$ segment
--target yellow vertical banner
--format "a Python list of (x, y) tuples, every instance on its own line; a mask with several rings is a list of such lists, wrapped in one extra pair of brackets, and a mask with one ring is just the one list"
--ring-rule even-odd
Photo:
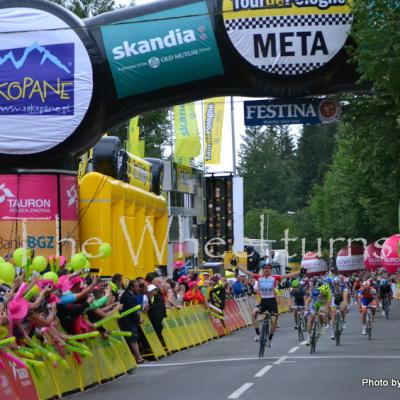
[(144, 140), (140, 140), (140, 136), (139, 117), (136, 117), (131, 119), (129, 123), (128, 132), (127, 151), (132, 154), (139, 157), (144, 158), (144, 147), (145, 142)]
[(204, 100), (203, 104), (204, 116), (204, 133), (205, 137), (204, 156), (205, 165), (216, 164), (221, 164), (221, 150), (222, 132), (224, 113), (225, 97), (220, 98), (212, 98)]
[(201, 147), (194, 103), (190, 103), (177, 106), (174, 107), (174, 126), (176, 139), (175, 146), (175, 153), (174, 158), (177, 163), (190, 166), (190, 163), (193, 158), (199, 155)]

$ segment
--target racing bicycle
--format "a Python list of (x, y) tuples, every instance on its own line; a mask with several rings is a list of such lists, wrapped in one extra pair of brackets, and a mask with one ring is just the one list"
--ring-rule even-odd
[(371, 340), (372, 334), (372, 330), (373, 324), (372, 319), (373, 321), (372, 312), (373, 307), (369, 306), (367, 307), (366, 324), (366, 328), (368, 339)]
[(389, 300), (387, 295), (385, 295), (382, 299), (382, 307), (386, 317), (386, 319), (389, 319), (390, 307), (390, 305)]
[(271, 330), (271, 320), (272, 314), (267, 311), (263, 312), (265, 313), (262, 313), (264, 316), (261, 321), (262, 326), (261, 327), (260, 335), (259, 340), (259, 356), (260, 358), (264, 356), (265, 345), (266, 346), (271, 347), (271, 341), (269, 337)]
[(303, 341), (304, 339), (304, 332), (306, 331), (307, 327), (305, 315), (305, 307), (303, 306), (295, 306), (294, 308), (294, 312), (296, 312), (297, 310), (295, 322), (297, 329), (299, 341)]
[(340, 345), (341, 336), (343, 329), (343, 321), (340, 308), (338, 306), (336, 309), (336, 312), (334, 324), (334, 334), (337, 347), (338, 346)]

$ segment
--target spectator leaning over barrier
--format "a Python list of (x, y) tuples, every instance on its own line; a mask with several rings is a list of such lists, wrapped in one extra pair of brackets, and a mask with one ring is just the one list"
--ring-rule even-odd
[(225, 287), (220, 275), (218, 274), (214, 274), (211, 279), (211, 283), (212, 287), (210, 293), (210, 300), (211, 304), (220, 309), (223, 311), (225, 307), (226, 293)]
[(197, 281), (191, 281), (189, 284), (189, 288), (187, 292), (185, 294), (183, 300), (190, 303), (195, 305), (200, 304), (205, 302), (205, 299), (197, 283)]
[(234, 297), (242, 297), (246, 295), (247, 290), (245, 286), (246, 276), (239, 273), (237, 273), (236, 280), (233, 284), (232, 287)]
[(115, 301), (119, 301), (118, 300), (124, 289), (123, 282), (123, 278), (122, 274), (118, 273), (117, 273), (113, 275), (111, 282), (112, 293), (114, 297)]
[(165, 317), (166, 319), (166, 309), (161, 291), (162, 279), (158, 277), (153, 279), (152, 283), (147, 288), (147, 292), (149, 299), (149, 304), (148, 315), (153, 327), (159, 338), (163, 344), (162, 331), (163, 327), (162, 322)]
[[(139, 312), (134, 312), (123, 318), (118, 321), (121, 330), (131, 332), (132, 336), (125, 338), (138, 364), (142, 364), (144, 360), (141, 356), (139, 351), (138, 340), (139, 336), (138, 329), (141, 321)], [(140, 303), (138, 298), (139, 296), (139, 282), (136, 280), (131, 280), (128, 285), (126, 289), (121, 296), (120, 301), (123, 307), (121, 311), (126, 311), (134, 307)]]

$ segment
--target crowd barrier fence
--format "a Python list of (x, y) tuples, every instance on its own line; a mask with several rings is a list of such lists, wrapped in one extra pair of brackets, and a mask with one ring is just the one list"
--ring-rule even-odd
[[(56, 363), (43, 355), (38, 359), (43, 362), (43, 366), (28, 369), (22, 368), (7, 358), (4, 354), (7, 349), (0, 351), (0, 400), (46, 400), (64, 396), (105, 382), (120, 376), (137, 367), (136, 363), (123, 336), (112, 336), (106, 339), (99, 337), (84, 340), (93, 355), (89, 357), (83, 357), (67, 351), (63, 362)], [(167, 309), (167, 317), (163, 321), (162, 342), (157, 335), (149, 319), (146, 314), (142, 314), (143, 323), (141, 329), (149, 345), (150, 349), (146, 356), (158, 359), (172, 353), (196, 346), (229, 334), (251, 324), (251, 313), (256, 303), (254, 297), (245, 297), (227, 300), (224, 311), (223, 316), (212, 312), (202, 305), (189, 305), (179, 309)], [(288, 311), (290, 301), (284, 296), (279, 296), (278, 301), (279, 313)], [(105, 326), (108, 330), (119, 330), (116, 320), (109, 320)]]

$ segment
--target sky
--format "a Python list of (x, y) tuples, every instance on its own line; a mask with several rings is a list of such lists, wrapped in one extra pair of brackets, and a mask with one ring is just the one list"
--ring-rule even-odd
[[(222, 149), (222, 164), (208, 167), (208, 172), (231, 172), (233, 169), (232, 144), (231, 104), (230, 97), (225, 97), (225, 114), (223, 126), (223, 136), (221, 148)], [(243, 101), (250, 100), (250, 98), (240, 97), (233, 97), (233, 107), (235, 132), (236, 162), (238, 165), (240, 146), (242, 141), (241, 137), (245, 134), (244, 115), (244, 108)], [(202, 127), (201, 102), (196, 102), (196, 112), (198, 121), (200, 131)], [(294, 124), (291, 130), (296, 143), (299, 136), (300, 126)], [(126, 6), (131, 4), (131, 0), (115, 0), (116, 5)], [(136, 0), (136, 5), (147, 4), (158, 0)]]

